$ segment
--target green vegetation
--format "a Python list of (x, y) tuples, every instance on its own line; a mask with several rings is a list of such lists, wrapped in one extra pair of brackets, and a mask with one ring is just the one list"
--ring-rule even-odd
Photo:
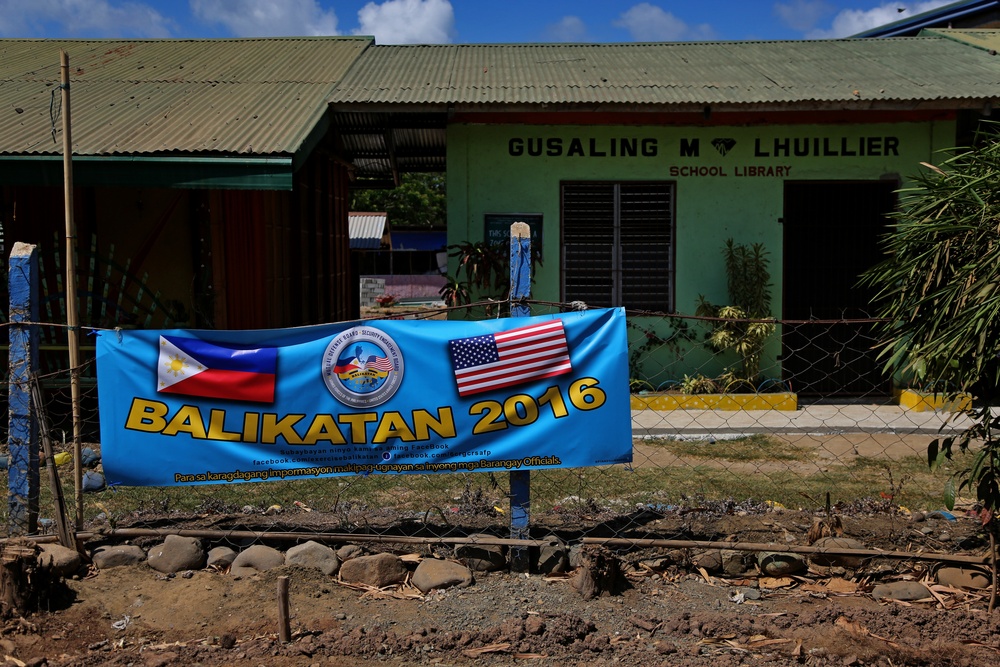
[[(844, 463), (816, 460), (814, 450), (763, 435), (712, 442), (665, 439), (642, 440), (633, 465), (532, 471), (532, 512), (538, 515), (573, 508), (597, 508), (628, 515), (641, 505), (689, 505), (695, 498), (769, 501), (791, 508), (819, 509), (828, 491), (834, 503), (851, 503), (866, 499), (899, 504), (914, 510), (941, 508), (940, 486), (954, 471), (951, 462), (932, 471), (921, 457), (913, 456), (894, 461), (860, 457)], [(434, 475), (374, 475), (305, 480), (176, 487), (136, 487), (112, 489), (85, 495), (85, 519), (92, 522), (100, 513), (109, 525), (134, 524), (145, 516), (161, 518), (174, 514), (189, 528), (193, 517), (212, 521), (212, 515), (259, 517), (265, 513), (275, 515), (257, 522), (292, 527), (321, 519), (324, 530), (382, 529), (408, 521), (461, 525), (471, 516), (503, 526), (509, 524), (509, 476), (502, 473), (455, 473)], [(684, 460), (669, 465), (648, 460), (660, 448)], [(53, 517), (51, 495), (45, 484), (40, 503), (42, 517)], [(74, 495), (68, 482), (63, 493), (70, 502)], [(956, 466), (967, 462), (971, 455), (957, 455)]]
[(446, 210), (446, 186), (444, 173), (403, 173), (399, 187), (391, 189), (363, 189), (363, 181), (355, 185), (359, 188), (354, 190), (351, 202), (351, 211), (385, 211), (391, 225), (399, 227), (404, 226), (420, 226), (445, 227), (447, 223)]
[(863, 281), (878, 288), (879, 316), (887, 320), (881, 331), (887, 371), (903, 379), (915, 378), (916, 383), (973, 394), (977, 406), (970, 412), (974, 423), (959, 436), (935, 440), (928, 448), (928, 463), (937, 469), (953, 459), (956, 452), (975, 451), (968, 467), (958, 470), (944, 488), (949, 507), (962, 490), (974, 491), (983, 508), (980, 519), (996, 534), (996, 514), (1000, 507), (1000, 419), (994, 406), (1000, 390), (1000, 243), (996, 242), (1000, 219), (1000, 148), (993, 125), (977, 136), (977, 145), (970, 149), (953, 149), (940, 167), (925, 164), (928, 170), (914, 177), (915, 186), (902, 192), (901, 206), (885, 245), (888, 258), (864, 274)]
[(765, 345), (777, 327), (770, 319), (771, 289), (768, 254), (760, 242), (749, 245), (735, 243), (730, 237), (723, 248), (730, 305), (711, 304), (704, 296), (699, 295), (696, 316), (715, 318), (706, 337), (707, 344), (717, 352), (733, 351), (741, 364), (738, 369), (728, 369), (717, 382), (728, 391), (753, 391), (762, 379), (759, 375)]

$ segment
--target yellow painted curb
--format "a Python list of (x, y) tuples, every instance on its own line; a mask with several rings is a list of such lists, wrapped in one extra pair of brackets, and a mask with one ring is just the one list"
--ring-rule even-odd
[(902, 409), (921, 412), (926, 411), (935, 411), (954, 412), (967, 410), (971, 408), (972, 402), (971, 396), (964, 394), (954, 397), (944, 393), (931, 393), (905, 389), (897, 391), (898, 403)]
[(657, 411), (707, 409), (725, 411), (760, 410), (775, 410), (792, 411), (797, 410), (797, 395), (793, 393), (735, 394), (667, 394), (650, 393), (646, 394), (634, 394), (630, 396), (632, 410), (653, 410)]

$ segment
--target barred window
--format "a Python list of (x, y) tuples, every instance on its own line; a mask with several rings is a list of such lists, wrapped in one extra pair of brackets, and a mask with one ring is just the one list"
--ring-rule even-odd
[(564, 301), (582, 301), (597, 307), (623, 306), (630, 309), (672, 312), (674, 304), (674, 182), (564, 182), (561, 187), (562, 243), (562, 289)]

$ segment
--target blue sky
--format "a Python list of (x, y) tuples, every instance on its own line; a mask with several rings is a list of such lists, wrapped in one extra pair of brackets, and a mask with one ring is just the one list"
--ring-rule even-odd
[(285, 0), (0, 0), (0, 37), (89, 38), (109, 37), (150, 38), (251, 37), (298, 35), (374, 35), (378, 44), (428, 43), (618, 42), (649, 41), (816, 39), (843, 37), (948, 4), (953, 0), (932, 0), (887, 2), (876, 0), (653, 0), (646, 2), (601, 0)]

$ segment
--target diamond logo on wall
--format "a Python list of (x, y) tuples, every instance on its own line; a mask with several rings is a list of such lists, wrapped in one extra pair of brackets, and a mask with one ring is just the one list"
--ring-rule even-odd
[(736, 144), (736, 140), (731, 138), (717, 138), (712, 140), (712, 144), (721, 155), (725, 156)]

